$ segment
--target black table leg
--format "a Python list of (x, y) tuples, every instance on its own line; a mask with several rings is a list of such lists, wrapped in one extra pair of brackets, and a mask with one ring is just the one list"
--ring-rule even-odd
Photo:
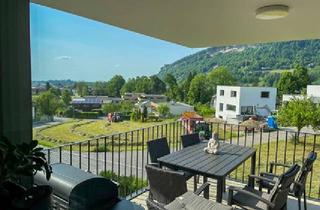
[[(251, 175), (255, 175), (256, 158), (256, 152), (252, 155), (251, 160), (251, 169), (250, 173)], [(248, 183), (249, 186), (253, 188), (254, 188), (254, 180), (253, 178), (249, 178)]]
[(220, 203), (222, 202), (223, 186), (224, 178), (219, 178), (221, 179), (217, 179), (217, 190), (216, 194), (217, 192), (216, 198), (216, 202)]
[[(204, 198), (209, 199), (209, 188), (206, 188), (204, 191)], [(205, 176), (203, 176), (203, 183), (206, 183), (208, 180), (209, 179)]]

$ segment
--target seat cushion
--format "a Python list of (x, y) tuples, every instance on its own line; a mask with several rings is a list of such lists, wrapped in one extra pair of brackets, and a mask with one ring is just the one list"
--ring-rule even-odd
[[(255, 198), (240, 192), (237, 192), (233, 197), (233, 203), (234, 203), (244, 208), (245, 209), (255, 209), (264, 210), (268, 209), (268, 206), (264, 203)], [(251, 188), (247, 186), (244, 189), (244, 190), (252, 192), (257, 195), (268, 200), (269, 196), (267, 193), (261, 192), (257, 190)]]

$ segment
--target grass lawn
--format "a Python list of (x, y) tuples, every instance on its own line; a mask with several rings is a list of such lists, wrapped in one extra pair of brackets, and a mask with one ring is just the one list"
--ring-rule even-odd
[[(144, 122), (146, 123), (138, 122), (127, 121), (115, 123), (110, 123), (104, 120), (99, 120), (95, 121), (91, 120), (71, 120), (58, 125), (52, 126), (42, 129), (33, 129), (33, 138), (39, 141), (40, 144), (46, 147), (53, 147), (72, 142), (76, 142), (96, 137), (113, 134), (115, 133), (126, 132), (133, 130), (139, 129), (170, 122), (172, 122), (175, 120), (169, 119), (164, 121), (158, 122)], [(147, 136), (144, 137), (147, 138)]]

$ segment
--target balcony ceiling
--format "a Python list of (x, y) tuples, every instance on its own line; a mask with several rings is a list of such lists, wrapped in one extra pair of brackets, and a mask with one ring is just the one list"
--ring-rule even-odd
[[(236, 44), (247, 44), (291, 40), (311, 39), (320, 38), (320, 27), (317, 26), (320, 19), (320, 0), (280, 0), (276, 1), (272, 0), (32, 0), (32, 2), (92, 19), (132, 31), (171, 42), (191, 47), (199, 47), (218, 46)], [(289, 15), (285, 18), (274, 20), (259, 20), (255, 18), (257, 8), (270, 4), (284, 4), (290, 7)]]

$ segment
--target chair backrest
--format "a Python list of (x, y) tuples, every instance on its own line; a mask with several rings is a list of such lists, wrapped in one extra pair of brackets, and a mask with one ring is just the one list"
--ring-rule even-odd
[(182, 172), (167, 170), (156, 167), (149, 165), (145, 166), (150, 188), (149, 194), (149, 198), (150, 198), (159, 202), (163, 204), (167, 204), (171, 202), (177, 197), (187, 192), (187, 185), (186, 180)]
[(287, 200), (288, 192), (289, 194), (291, 184), (294, 182), (296, 176), (299, 171), (300, 167), (298, 164), (294, 164), (284, 173), (280, 176), (277, 182), (271, 191), (269, 195), (269, 200), (275, 204), (275, 208), (273, 209), (280, 209), (286, 204)]
[(312, 151), (312, 152), (309, 153), (300, 170), (295, 181), (300, 184), (293, 184), (291, 187), (291, 192), (296, 196), (300, 196), (303, 194), (304, 190), (304, 189), (308, 175), (311, 171), (313, 166), (313, 164), (317, 157), (317, 153), (316, 153)]
[(199, 134), (197, 133), (192, 133), (194, 134), (189, 134), (183, 135), (181, 136), (181, 140), (183, 148), (194, 145), (198, 143), (200, 143), (200, 141)]
[(150, 157), (152, 163), (158, 163), (157, 159), (164, 156), (168, 154), (170, 154), (170, 150), (169, 146), (167, 142), (167, 140), (164, 136), (164, 138), (154, 139), (156, 140), (148, 141), (147, 144), (148, 150)]

